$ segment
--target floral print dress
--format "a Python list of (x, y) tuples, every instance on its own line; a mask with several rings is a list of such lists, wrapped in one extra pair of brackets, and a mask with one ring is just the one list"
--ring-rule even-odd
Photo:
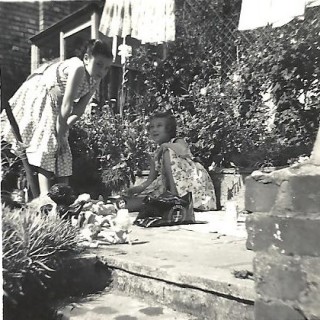
[[(53, 173), (57, 176), (68, 176), (72, 175), (72, 156), (68, 141), (66, 141), (66, 150), (57, 157), (57, 150), (58, 146), (56, 134), (56, 122), (64, 93), (70, 68), (84, 64), (79, 58), (74, 57), (61, 62), (50, 63), (41, 66), (31, 75), (28, 78), (9, 101), (11, 107), (15, 118), (18, 124), (23, 143), (27, 146), (26, 152), (28, 160), (30, 164)], [(4, 111), (1, 115), (1, 138), (11, 145), (14, 152), (18, 147), (17, 143), (6, 115)], [(94, 85), (93, 80), (84, 76), (76, 93), (76, 100), (80, 98), (90, 91), (90, 88)]]
[[(179, 196), (183, 196), (188, 192), (192, 192), (193, 206), (196, 209), (206, 211), (216, 209), (216, 199), (214, 187), (211, 178), (205, 168), (198, 162), (194, 161), (190, 149), (187, 156), (179, 156), (173, 149), (169, 148), (171, 169), (173, 177)], [(143, 194), (157, 196), (158, 196), (167, 190), (165, 186), (167, 185), (166, 177), (163, 170), (163, 157), (159, 161), (155, 160), (156, 166), (156, 170), (159, 174), (157, 178), (143, 191)], [(174, 143), (174, 140), (170, 141)]]

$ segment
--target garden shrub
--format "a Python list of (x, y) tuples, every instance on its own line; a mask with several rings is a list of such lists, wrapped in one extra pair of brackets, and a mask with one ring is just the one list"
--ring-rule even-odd
[(90, 190), (90, 181), (95, 190), (91, 189), (95, 196), (102, 195), (110, 195), (112, 192), (117, 193), (124, 188), (129, 186), (135, 179), (135, 172), (148, 168), (148, 152), (151, 146), (146, 133), (146, 125), (143, 118), (132, 115), (127, 115), (123, 119), (118, 115), (113, 115), (110, 111), (109, 107), (106, 105), (102, 107), (102, 112), (96, 112), (89, 116), (85, 116), (75, 124), (70, 133), (70, 143), (74, 161), (74, 169), (73, 182), (75, 190)]
[[(140, 99), (141, 103), (136, 105), (137, 109), (146, 110), (147, 115), (157, 111), (171, 110), (177, 119), (179, 135), (184, 136), (189, 143), (192, 151), (208, 168), (213, 161), (218, 165), (229, 166), (231, 162), (235, 162), (239, 166), (252, 166), (265, 160), (258, 156), (265, 141), (267, 115), (262, 104), (255, 106), (254, 112), (244, 114), (240, 113), (241, 99), (239, 93), (242, 89), (238, 83), (229, 78), (221, 85), (220, 78), (216, 76), (219, 67), (212, 68), (211, 76), (207, 71), (193, 74), (183, 86), (187, 86), (183, 95), (170, 81), (176, 82), (168, 74), (178, 74), (185, 71), (176, 71), (168, 70), (169, 61), (160, 62), (154, 65), (145, 47), (140, 50), (146, 55), (138, 57), (143, 62), (144, 82), (145, 86), (143, 94), (144, 100)], [(159, 84), (161, 78), (168, 80)], [(137, 59), (131, 59), (134, 63)], [(256, 152), (255, 158), (252, 153)], [(173, 60), (177, 61), (174, 55)]]
[(2, 140), (1, 143), (1, 189), (3, 193), (3, 191), (10, 192), (18, 187), (22, 190), (26, 185), (24, 180), (25, 172), (22, 163), (21, 159), (15, 155), (10, 151), (10, 146), (6, 142)]
[(219, 81), (216, 77), (205, 81), (196, 77), (189, 87), (189, 94), (186, 99), (190, 105), (189, 110), (178, 110), (183, 120), (181, 125), (184, 129), (186, 135), (194, 155), (201, 158), (201, 159), (207, 167), (213, 162), (218, 166), (222, 166), (227, 167), (231, 165), (242, 167), (254, 166), (258, 164), (260, 157), (254, 157), (254, 151), (261, 151), (261, 143), (265, 135), (265, 127), (266, 118), (263, 112), (263, 107), (257, 109), (254, 117), (243, 116), (239, 111), (240, 98), (238, 94), (239, 88), (237, 84), (230, 80), (225, 82), (223, 91), (219, 90)]
[[(183, 132), (194, 151), (208, 166), (212, 160), (221, 165), (228, 166), (233, 162), (237, 165), (259, 167), (265, 165), (283, 166), (302, 155), (310, 154), (320, 120), (320, 81), (320, 51), (319, 38), (320, 22), (319, 7), (308, 8), (303, 22), (296, 19), (281, 28), (261, 28), (257, 30), (236, 33), (237, 21), (239, 17), (240, 1), (230, 1), (230, 11), (222, 9), (217, 1), (199, 0), (194, 2), (188, 1), (178, 1), (176, 11), (176, 41), (167, 44), (167, 56), (163, 59), (154, 46), (147, 44), (140, 47), (130, 61), (131, 66), (141, 70), (140, 80), (142, 84), (140, 92), (136, 92), (129, 97), (128, 109), (144, 110), (147, 115), (155, 110), (164, 109), (171, 109), (181, 121)], [(222, 76), (226, 70), (222, 70), (222, 58), (224, 54), (226, 35), (222, 33), (224, 20), (228, 14), (236, 19), (230, 27), (229, 41), (234, 41), (233, 48), (238, 50), (238, 60), (230, 61), (227, 75)], [(275, 119), (272, 127), (269, 120), (272, 115), (271, 106), (264, 102), (266, 93), (270, 93), (271, 101), (275, 107)]]
[(244, 53), (240, 60), (241, 77), (246, 89), (246, 93), (243, 97), (248, 100), (247, 109), (253, 104), (252, 97), (270, 92), (272, 101), (275, 105), (274, 124), (270, 135), (277, 141), (280, 147), (280, 154), (276, 155), (274, 161), (284, 162), (304, 154), (310, 154), (319, 125), (320, 117), (320, 40), (319, 36), (320, 22), (319, 7), (307, 8), (304, 21), (296, 19), (281, 28), (266, 28), (262, 30), (247, 31), (243, 34), (250, 39), (251, 44), (242, 49)]
[(2, 207), (2, 255), (4, 302), (4, 311), (8, 319), (14, 315), (20, 315), (24, 319), (32, 319), (32, 315), (45, 308), (41, 305), (48, 303), (42, 295), (45, 289), (48, 280), (56, 268), (65, 258), (70, 256), (79, 252), (77, 245), (77, 230), (66, 221), (54, 216), (44, 216), (30, 210), (11, 210), (6, 207)]

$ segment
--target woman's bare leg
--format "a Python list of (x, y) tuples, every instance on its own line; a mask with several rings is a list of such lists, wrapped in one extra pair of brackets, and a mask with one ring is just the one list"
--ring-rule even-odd
[(48, 195), (47, 194), (52, 184), (53, 173), (45, 170), (41, 168), (37, 168), (39, 185), (40, 193), (39, 197), (40, 196)]

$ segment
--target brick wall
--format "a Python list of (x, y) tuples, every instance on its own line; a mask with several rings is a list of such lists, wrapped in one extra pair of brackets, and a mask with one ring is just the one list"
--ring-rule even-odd
[(39, 23), (38, 18), (38, 5), (33, 2), (0, 2), (0, 63), (2, 71), (3, 101), (7, 100), (24, 80), (30, 71), (30, 43), (29, 38), (38, 32), (38, 27)]
[(49, 27), (65, 17), (71, 13), (75, 12), (80, 8), (95, 0), (78, 1), (74, 1), (48, 1), (39, 3), (40, 8), (39, 25), (39, 30), (41, 31)]
[[(254, 261), (254, 270), (257, 298), (255, 302), (255, 320), (313, 320), (320, 319), (320, 178), (320, 166), (313, 165), (308, 168), (287, 169), (273, 181), (278, 190), (275, 202), (270, 212), (255, 212), (247, 220), (248, 239), (249, 245), (256, 253)], [(266, 188), (262, 193), (254, 197), (265, 197)], [(253, 192), (249, 188), (247, 192)]]

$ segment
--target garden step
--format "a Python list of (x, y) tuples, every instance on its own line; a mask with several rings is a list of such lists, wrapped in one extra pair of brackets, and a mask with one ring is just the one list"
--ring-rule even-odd
[[(79, 270), (80, 263), (76, 263), (78, 271), (73, 273), (87, 290), (81, 290), (89, 294), (104, 290), (101, 297), (94, 296), (96, 311), (90, 311), (93, 307), (81, 302), (84, 309), (78, 312), (79, 306), (74, 310), (74, 316), (89, 312), (98, 313), (104, 310), (108, 313), (118, 303), (117, 296), (129, 297), (138, 303), (145, 303), (149, 306), (130, 310), (123, 305), (123, 310), (119, 306), (121, 313), (105, 315), (104, 319), (144, 319), (137, 310), (148, 308), (146, 312), (155, 312), (161, 307), (164, 313), (152, 318), (167, 319), (175, 319), (173, 311), (180, 312), (182, 316), (176, 319), (227, 320), (253, 320), (253, 306), (255, 295), (252, 274), (252, 261), (254, 253), (245, 248), (246, 234), (244, 225), (233, 234), (223, 235), (216, 232), (217, 217), (221, 213), (196, 214), (199, 219), (208, 221), (208, 224), (198, 225), (152, 228), (144, 228), (133, 226), (131, 234), (132, 245), (124, 244), (101, 246), (97, 249), (89, 249), (87, 254), (82, 255), (81, 261), (86, 261)], [(97, 291), (93, 291), (90, 285), (90, 278), (95, 284)], [(235, 271), (246, 271), (240, 275), (235, 276)], [(97, 287), (100, 278), (102, 284), (100, 289)], [(85, 272), (85, 264), (88, 264), (88, 272)], [(111, 284), (106, 284), (111, 277)]]
[(179, 312), (157, 303), (153, 303), (144, 299), (139, 299), (134, 297), (130, 297), (121, 293), (111, 290), (113, 291), (107, 291), (102, 294), (95, 294), (74, 303), (70, 303), (60, 307), (58, 312), (60, 319), (67, 320), (107, 320), (149, 320), (153, 319), (170, 320), (193, 320), (198, 318), (191, 315)]
[(252, 264), (253, 252), (245, 249), (246, 238), (241, 233), (237, 236), (223, 236), (218, 233), (195, 231), (186, 230), (187, 226), (176, 227), (148, 228), (133, 227), (132, 234), (133, 245), (110, 245), (92, 251), (107, 267), (112, 269), (113, 289), (132, 297), (135, 297), (166, 306), (184, 313), (191, 314), (201, 319), (220, 320), (253, 320), (254, 284), (252, 278), (240, 278), (235, 276), (233, 272), (243, 270), (252, 272)]

